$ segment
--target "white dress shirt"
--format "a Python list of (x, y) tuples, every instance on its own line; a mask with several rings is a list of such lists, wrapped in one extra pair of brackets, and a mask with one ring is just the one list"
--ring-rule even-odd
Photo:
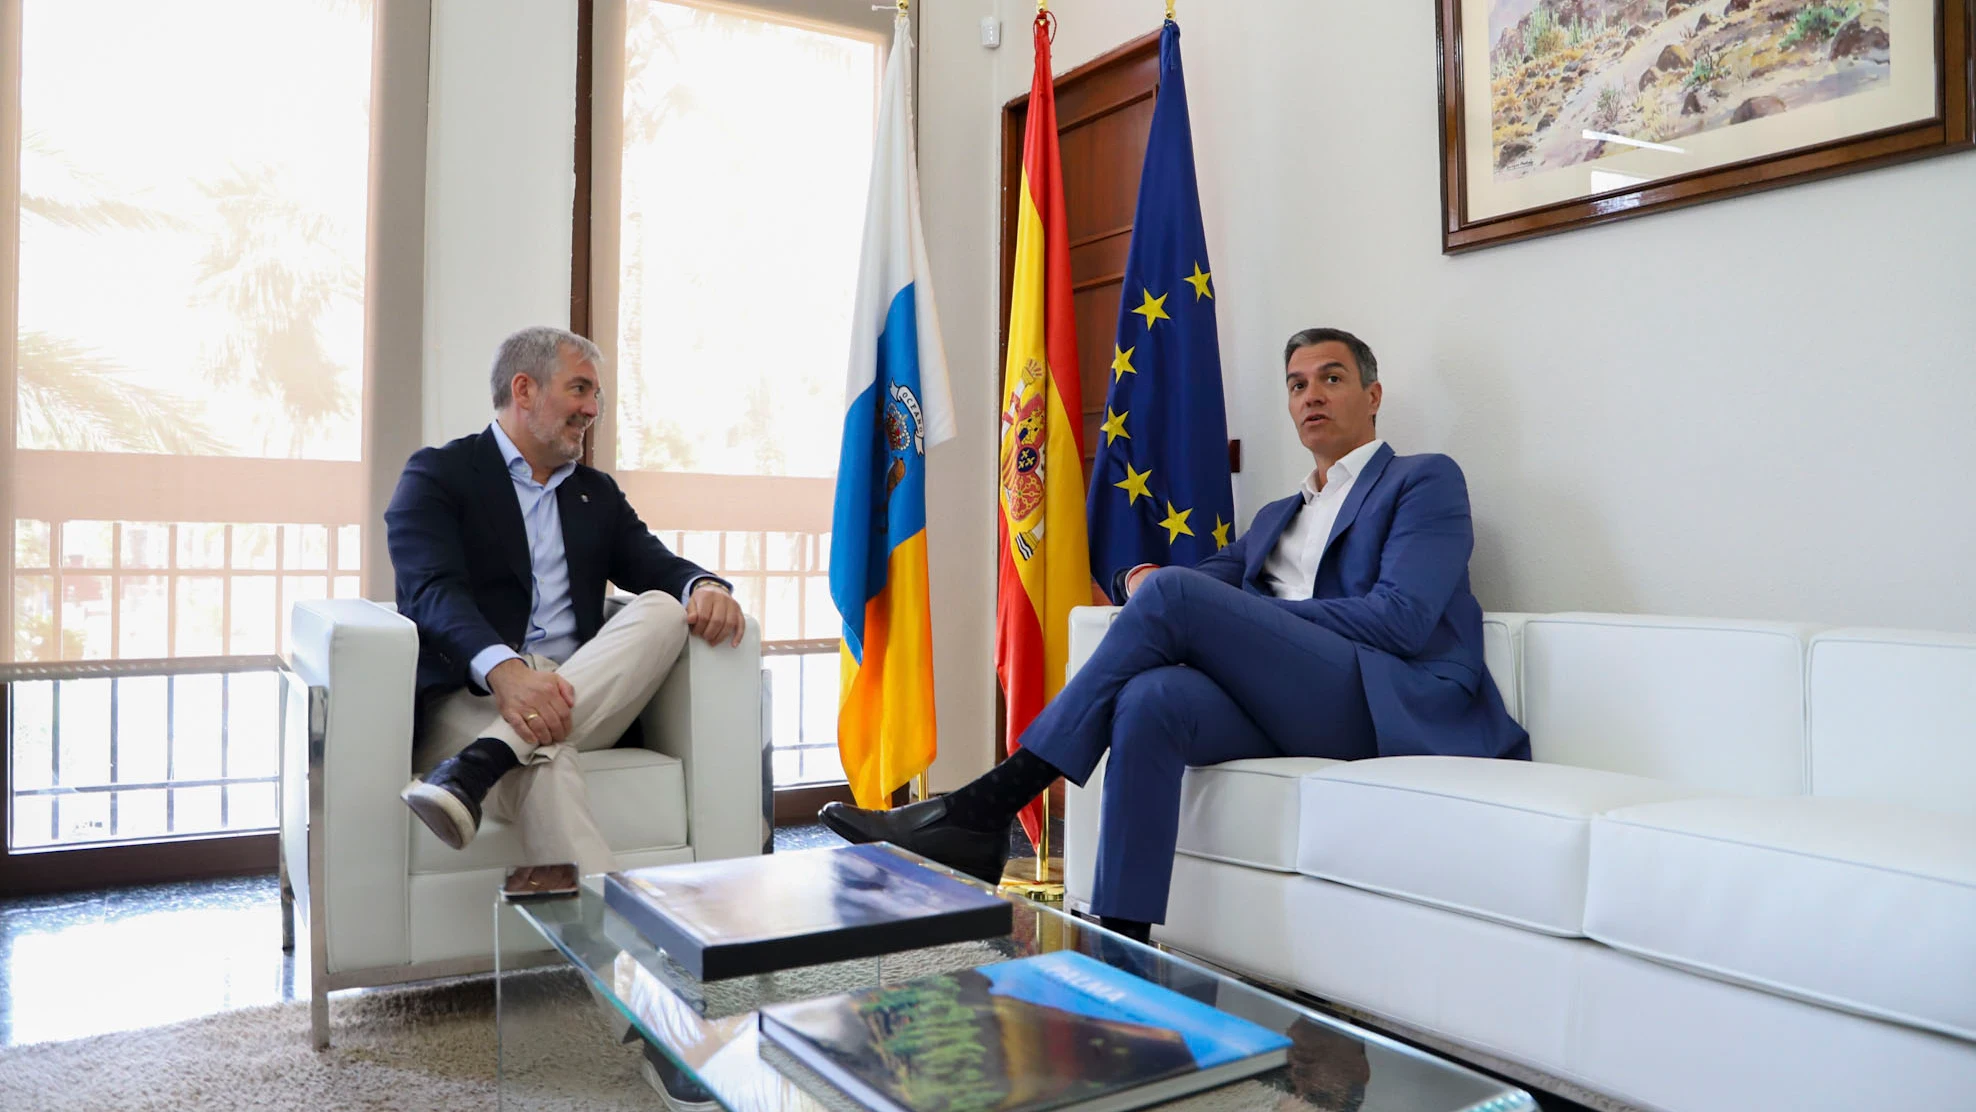
[(1340, 510), (1361, 471), (1385, 442), (1375, 439), (1337, 460), (1325, 474), (1321, 491), (1318, 486), (1318, 472), (1314, 468), (1301, 487), (1303, 504), (1285, 528), (1261, 569), (1261, 584), (1275, 597), (1293, 600), (1311, 599), (1322, 556)]

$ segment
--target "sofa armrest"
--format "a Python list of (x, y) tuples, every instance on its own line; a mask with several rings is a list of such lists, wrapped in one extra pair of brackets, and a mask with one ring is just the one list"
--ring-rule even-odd
[[(284, 777), (314, 776), (308, 791), (321, 793), (320, 827), (308, 832), (321, 844), (321, 876), (307, 875), (308, 861), (291, 860), (291, 876), (308, 876), (310, 888), (322, 897), (331, 970), (401, 964), (411, 959), (406, 928), (409, 815), (397, 796), (411, 775), (418, 640), (415, 624), (388, 607), (362, 599), (301, 601), (292, 608), (289, 636), (290, 667), (301, 682), (324, 691), (326, 697), (320, 765), (311, 769), (307, 738), (289, 739)], [(291, 818), (284, 809), (284, 846), (307, 846), (305, 830), (293, 828), (306, 819), (306, 810)]]
[(714, 646), (692, 636), (641, 721), (646, 746), (682, 761), (686, 784), (689, 840), (699, 861), (760, 854), (765, 840), (760, 628), (750, 617), (740, 646)]
[[(1082, 909), (1088, 908), (1095, 868), (1102, 784), (1107, 762), (1101, 759), (1083, 788), (1066, 783), (1063, 849), (1066, 906)], [(1120, 607), (1078, 607), (1071, 611), (1066, 681), (1075, 674), (1096, 648), (1119, 611)]]

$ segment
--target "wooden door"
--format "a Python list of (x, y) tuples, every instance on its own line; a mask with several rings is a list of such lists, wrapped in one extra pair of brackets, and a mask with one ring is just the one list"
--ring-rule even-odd
[[(1132, 231), (1139, 181), (1157, 93), (1159, 36), (1156, 31), (1064, 74), (1055, 81), (1059, 138), (1066, 207), (1083, 403), (1084, 470), (1087, 477), (1095, 454), (1108, 386), (1121, 288)], [(1026, 93), (1005, 106), (1003, 133), (1001, 336), (1002, 368), (1006, 366), (1007, 325), (1028, 100)]]

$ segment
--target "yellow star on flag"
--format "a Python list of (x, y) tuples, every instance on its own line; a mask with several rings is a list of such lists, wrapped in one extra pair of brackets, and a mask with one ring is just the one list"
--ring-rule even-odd
[(1167, 517), (1158, 524), (1169, 531), (1169, 544), (1176, 542), (1179, 535), (1195, 535), (1187, 523), (1191, 510), (1176, 510), (1169, 500), (1167, 504)]
[(1146, 472), (1136, 472), (1130, 463), (1126, 461), (1127, 476), (1125, 480), (1112, 485), (1127, 492), (1129, 505), (1136, 504), (1137, 497), (1142, 496), (1151, 497), (1147, 484), (1151, 472), (1149, 468)]
[(1228, 533), (1231, 526), (1227, 523), (1223, 522), (1217, 513), (1216, 518), (1216, 525), (1212, 532), (1217, 551), (1226, 547), (1231, 542)]
[(1202, 272), (1197, 261), (1193, 268), (1193, 276), (1183, 279), (1194, 286), (1197, 302), (1201, 297), (1214, 298), (1209, 286), (1211, 274)]
[(1168, 295), (1162, 295), (1155, 299), (1149, 290), (1143, 290), (1144, 304), (1131, 312), (1144, 316), (1149, 332), (1156, 320), (1171, 320), (1165, 311), (1163, 305)]
[(1120, 380), (1125, 373), (1137, 373), (1136, 369), (1131, 365), (1130, 360), (1136, 349), (1120, 349), (1115, 346), (1115, 357), (1111, 366), (1115, 373), (1115, 383)]
[(1124, 423), (1129, 413), (1115, 413), (1107, 406), (1107, 418), (1101, 427), (1102, 431), (1106, 434), (1106, 444), (1109, 445), (1119, 438), (1130, 438), (1130, 434), (1125, 431)]

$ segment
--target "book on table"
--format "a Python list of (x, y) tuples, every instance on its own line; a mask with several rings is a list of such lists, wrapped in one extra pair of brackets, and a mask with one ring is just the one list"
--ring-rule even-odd
[(607, 874), (604, 893), (607, 905), (697, 979), (713, 980), (1007, 935), (1014, 922), (1009, 901), (911, 861), (876, 844), (631, 870)]
[(963, 1107), (988, 1112), (1039, 1112), (1056, 1109), (1109, 1112), (1167, 1101), (1272, 1069), (1286, 1062), (1289, 1039), (1276, 1032), (1073, 951), (1060, 951), (814, 1000), (770, 1006), (759, 1013), (762, 1055), (794, 1078), (834, 1090), (814, 1093), (825, 1105), (902, 1112), (933, 1112)]

